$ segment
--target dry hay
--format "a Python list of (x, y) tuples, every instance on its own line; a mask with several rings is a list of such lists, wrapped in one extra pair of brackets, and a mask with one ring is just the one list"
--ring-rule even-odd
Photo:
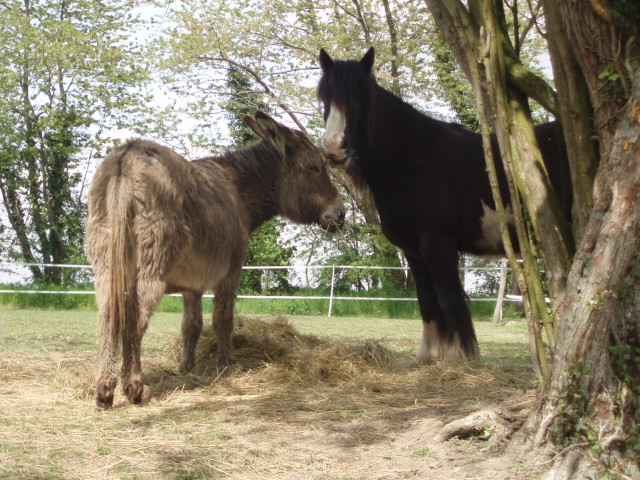
[[(356, 377), (369, 374), (374, 370), (385, 372), (396, 371), (402, 361), (398, 356), (374, 340), (368, 340), (363, 343), (352, 343), (319, 338), (319, 337), (298, 332), (285, 317), (279, 316), (269, 321), (241, 316), (237, 319), (233, 339), (234, 350), (237, 361), (233, 372), (251, 372), (254, 378), (258, 371), (263, 382), (284, 382), (301, 386), (309, 386), (318, 382), (329, 383), (352, 380)], [(210, 376), (216, 374), (216, 362), (217, 342), (213, 329), (209, 327), (204, 329), (196, 350), (196, 367), (194, 374), (198, 376)], [(176, 363), (180, 356), (182, 347), (180, 341), (176, 340), (168, 349), (169, 355)]]
[[(393, 404), (400, 404), (415, 396), (444, 397), (437, 402), (447, 403), (446, 395), (453, 391), (457, 397), (475, 396), (480, 391), (489, 393), (494, 389), (498, 397), (502, 388), (527, 388), (530, 377), (519, 368), (512, 370), (508, 367), (492, 368), (466, 363), (442, 362), (419, 368), (409, 368), (412, 359), (407, 355), (391, 351), (374, 339), (353, 341), (338, 340), (300, 333), (284, 316), (261, 319), (242, 316), (237, 318), (233, 336), (234, 350), (237, 362), (231, 370), (221, 375), (216, 370), (216, 338), (210, 325), (204, 328), (196, 352), (196, 368), (191, 374), (178, 374), (177, 368), (182, 348), (179, 334), (171, 337), (163, 351), (155, 354), (143, 352), (145, 382), (151, 385), (158, 399), (166, 398), (174, 393), (198, 391), (205, 395), (262, 395), (279, 391), (316, 391), (333, 387), (350, 392), (373, 393), (376, 399)], [(88, 365), (86, 357), (80, 358), (68, 354), (55, 360), (52, 382), (57, 390), (64, 393), (67, 398), (86, 401), (94, 397), (95, 363)]]
[(472, 363), (441, 362), (420, 368), (409, 368), (412, 359), (407, 355), (391, 351), (376, 340), (344, 341), (302, 334), (282, 316), (266, 320), (243, 316), (237, 319), (233, 340), (237, 363), (232, 370), (220, 376), (216, 370), (216, 339), (211, 327), (204, 329), (196, 351), (196, 368), (192, 375), (177, 375), (172, 373), (179, 360), (182, 348), (180, 340), (176, 338), (167, 348), (167, 366), (161, 369), (162, 379), (148, 379), (152, 383), (166, 382), (170, 376), (174, 375), (175, 386), (165, 385), (165, 389), (182, 388), (215, 387), (224, 391), (240, 391), (244, 394), (256, 394), (280, 388), (312, 389), (336, 386), (353, 391), (360, 389), (381, 393), (392, 393), (401, 397), (415, 394), (426, 389), (429, 393), (438, 395), (446, 390), (456, 391), (458, 396), (473, 395), (476, 389), (486, 390), (517, 387), (525, 387), (529, 380), (521, 370), (498, 369)]

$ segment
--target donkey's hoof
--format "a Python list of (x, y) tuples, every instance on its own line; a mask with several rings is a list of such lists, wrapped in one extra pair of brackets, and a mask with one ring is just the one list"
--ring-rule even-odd
[(143, 390), (140, 402), (138, 405), (143, 406), (157, 403), (156, 399), (153, 396), (153, 390), (147, 385), (143, 385)]
[(100, 394), (96, 394), (96, 404), (98, 408), (104, 409), (108, 409), (112, 407), (113, 403), (114, 396), (113, 393), (109, 395)]
[(128, 382), (124, 388), (125, 393), (127, 397), (130, 402), (136, 405), (142, 406), (146, 405), (150, 402), (153, 395), (152, 389), (147, 385), (144, 384), (139, 380), (132, 381)]
[(96, 399), (96, 404), (99, 408), (106, 409), (111, 408), (113, 404), (114, 395), (117, 383), (116, 379), (104, 379), (96, 381), (96, 385), (95, 393)]
[(230, 375), (234, 370), (234, 366), (236, 362), (234, 358), (224, 358), (222, 359), (218, 359), (217, 364), (217, 373), (218, 377), (225, 377)]
[(183, 374), (192, 372), (195, 367), (195, 360), (182, 360), (179, 365), (178, 369), (178, 373)]

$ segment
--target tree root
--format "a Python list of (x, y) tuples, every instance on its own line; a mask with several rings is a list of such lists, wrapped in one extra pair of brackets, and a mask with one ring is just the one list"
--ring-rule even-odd
[(460, 438), (467, 438), (474, 437), (488, 441), (489, 443), (496, 444), (506, 440), (510, 430), (506, 422), (496, 413), (490, 410), (481, 410), (461, 419), (456, 420), (444, 426), (436, 436), (436, 441), (443, 442), (449, 440), (455, 437)]

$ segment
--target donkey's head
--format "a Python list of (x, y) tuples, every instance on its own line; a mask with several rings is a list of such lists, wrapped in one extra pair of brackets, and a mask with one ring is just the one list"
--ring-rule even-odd
[(307, 136), (300, 132), (289, 128), (277, 122), (263, 112), (259, 111), (254, 116), (245, 116), (244, 120), (257, 135), (274, 146), (284, 159), (283, 163), (279, 197), (279, 213), (295, 222), (302, 223), (318, 223), (329, 232), (333, 232), (342, 227), (345, 215), (345, 210), (338, 191), (332, 183), (327, 170), (328, 163), (326, 154), (311, 142)]

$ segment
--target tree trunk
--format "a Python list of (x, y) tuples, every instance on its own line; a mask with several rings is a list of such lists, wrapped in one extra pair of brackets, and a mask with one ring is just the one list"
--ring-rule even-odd
[(553, 450), (555, 445), (562, 447), (574, 446), (558, 456), (548, 478), (569, 478), (583, 474), (593, 458), (583, 453), (594, 452), (600, 456), (599, 468), (624, 474), (630, 478), (639, 478), (638, 462), (640, 411), (640, 163), (640, 68), (635, 75), (633, 93), (612, 143), (612, 149), (605, 167), (597, 172), (600, 191), (570, 273), (565, 300), (558, 313), (558, 333), (552, 371), (547, 380), (537, 406), (523, 430), (528, 438), (526, 446), (538, 452)]
[[(543, 0), (548, 47), (554, 74), (554, 78), (560, 100), (558, 115), (562, 124), (570, 167), (570, 172), (565, 173), (570, 176), (572, 188), (572, 202), (571, 223), (576, 244), (579, 243), (593, 206), (593, 184), (599, 156), (597, 143), (594, 141), (593, 110), (586, 81), (573, 52), (560, 18), (555, 12), (555, 0)], [(570, 191), (556, 192), (564, 204), (568, 205)]]

